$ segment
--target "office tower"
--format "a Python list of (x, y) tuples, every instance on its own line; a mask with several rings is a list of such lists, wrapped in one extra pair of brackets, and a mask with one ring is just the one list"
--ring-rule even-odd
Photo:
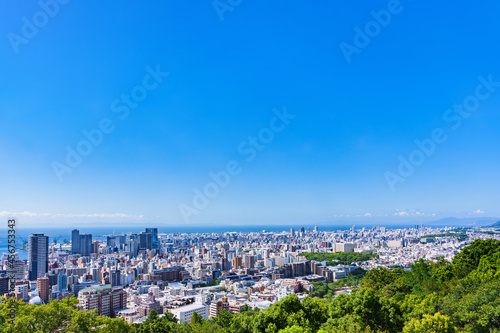
[(157, 228), (146, 228), (146, 233), (151, 233), (152, 237), (152, 249), (158, 249), (159, 247), (158, 230)]
[(305, 230), (304, 227), (301, 227), (300, 229), (300, 233), (303, 234), (304, 234)]
[(0, 295), (3, 295), (9, 292), (9, 278), (8, 276), (4, 274), (0, 274)]
[(243, 259), (244, 260), (244, 264), (243, 262), (245, 268), (254, 268), (255, 266), (255, 262), (256, 256), (252, 255), (245, 255)]
[(140, 236), (140, 249), (148, 249), (148, 250), (152, 249), (152, 234), (147, 232), (141, 232), (139, 236)]
[(136, 257), (138, 253), (139, 247), (139, 238), (137, 234), (132, 234), (128, 237), (130, 238), (126, 240), (126, 251), (130, 257)]
[(230, 261), (232, 261), (236, 256), (236, 252), (234, 250), (230, 250), (226, 252), (225, 251), (224, 256)]
[(67, 288), (67, 275), (63, 274), (62, 270), (61, 272), (60, 270), (58, 277), (58, 281), (57, 283), (59, 292), (62, 292), (66, 290)]
[(72, 251), (70, 251), (74, 254), (80, 253), (80, 239), (79, 230), (75, 229), (73, 230), (72, 231), (72, 241), (71, 245), (72, 247)]
[(54, 273), (49, 273), (45, 276), (48, 277), (49, 281), (49, 288), (57, 284), (58, 280), (58, 275)]
[(95, 241), (93, 242), (92, 243), (92, 249), (91, 253), (98, 253), (99, 251), (99, 241)]
[(242, 258), (238, 256), (233, 259), (233, 268), (238, 269), (242, 268)]
[(120, 280), (120, 270), (111, 270), (109, 274), (109, 281), (112, 287), (118, 286), (121, 285)]
[(48, 269), (48, 253), (49, 237), (42, 234), (33, 234), (29, 236), (29, 252), (28, 257), (29, 275), (28, 277), (30, 281), (36, 281), (37, 278), (43, 276), (47, 273)]
[(80, 254), (83, 256), (90, 256), (90, 255), (92, 251), (92, 235), (90, 234), (80, 234)]
[(116, 236), (107, 236), (106, 245), (109, 246), (116, 246)]
[(290, 230), (290, 235), (291, 237), (295, 237), (295, 230), (296, 229), (292, 228)]
[(47, 277), (40, 277), (36, 279), (37, 283), (37, 288), (39, 293), (39, 297), (43, 300), (41, 301), (47, 302), (49, 299), (49, 288), (50, 290), (49, 282), (49, 278)]
[(92, 276), (92, 280), (97, 281), (101, 280), (99, 278), (99, 268), (94, 267), (90, 269), (90, 272)]
[(225, 258), (220, 258), (220, 263), (221, 269), (222, 271), (226, 271), (230, 269), (229, 260)]
[(124, 235), (118, 235), (114, 237), (116, 237), (116, 238), (115, 242), (118, 247), (121, 244), (125, 244), (126, 240), (126, 236)]
[(318, 232), (318, 228), (316, 225), (314, 228), (314, 232), (317, 233)]

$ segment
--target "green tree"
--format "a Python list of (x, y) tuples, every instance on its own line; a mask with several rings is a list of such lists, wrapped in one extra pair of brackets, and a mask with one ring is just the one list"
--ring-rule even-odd
[(190, 324), (193, 325), (197, 324), (202, 322), (202, 316), (197, 314), (195, 311), (192, 315)]
[(422, 319), (412, 319), (403, 329), (403, 333), (452, 333), (456, 332), (456, 328), (452, 324), (449, 317), (437, 313), (433, 315), (428, 314), (424, 315)]

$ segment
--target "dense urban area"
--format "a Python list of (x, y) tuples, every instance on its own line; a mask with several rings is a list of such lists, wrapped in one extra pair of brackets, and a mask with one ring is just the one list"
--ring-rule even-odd
[[(3, 254), (0, 269), (0, 295), (4, 295), (0, 307), (0, 324), (4, 332), (51, 332), (59, 330), (67, 332), (289, 332), (489, 332), (500, 332), (500, 232), (497, 224), (488, 228), (431, 228), (420, 225), (404, 229), (391, 229), (377, 226), (336, 231), (324, 231), (300, 227), (280, 232), (159, 233), (157, 228), (147, 228), (139, 234), (89, 235), (73, 229), (70, 243), (56, 243), (43, 234), (32, 234), (23, 246), (29, 255), (28, 259), (9, 262), (7, 254)], [(16, 318), (12, 322), (7, 319), (7, 296), (16, 298)], [(15, 276), (15, 290), (9, 294), (9, 287)]]

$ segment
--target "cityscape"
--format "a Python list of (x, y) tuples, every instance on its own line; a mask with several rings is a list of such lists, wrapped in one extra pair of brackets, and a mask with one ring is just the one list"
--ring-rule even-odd
[(38, 0), (0, 1), (0, 333), (500, 333), (500, 43), (500, 1), (415, 1), (411, 0), (261, 1), (226, 0), (188, 1), (104, 1)]
[[(348, 279), (355, 271), (362, 274), (379, 267), (409, 269), (414, 262), (422, 258), (429, 261), (444, 260), (450, 262), (462, 248), (477, 239), (500, 239), (499, 222), (496, 227), (456, 228), (449, 227), (433, 228), (417, 225), (412, 228), (392, 229), (380, 226), (334, 231), (321, 231), (317, 226), (312, 229), (300, 227), (280, 232), (272, 232), (178, 233), (159, 233), (158, 228), (145, 228), (144, 232), (102, 236), (101, 240), (94, 240), (91, 234), (80, 233), (78, 229), (72, 230), (70, 244), (56, 244), (42, 233), (29, 235), (28, 248), (29, 260), (20, 260), (17, 252), (13, 267), (15, 278), (15, 298), (31, 304), (39, 304), (70, 297), (78, 298), (78, 309), (88, 311), (96, 310), (99, 315), (123, 319), (131, 324), (144, 322), (153, 309), (159, 314), (171, 313), (181, 322), (190, 322), (195, 312), (204, 319), (216, 317), (223, 309), (235, 314), (247, 308), (263, 310), (293, 293), (301, 299), (314, 294), (317, 283), (342, 283), (335, 288), (335, 294), (348, 293), (359, 286)], [(0, 294), (7, 294), (9, 263), (6, 252), (2, 254), (0, 277)], [(307, 259), (316, 256), (316, 261)]]

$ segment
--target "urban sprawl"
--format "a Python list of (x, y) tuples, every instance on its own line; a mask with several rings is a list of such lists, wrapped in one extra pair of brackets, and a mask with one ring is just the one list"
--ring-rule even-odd
[(27, 242), (28, 260), (21, 260), (16, 252), (13, 266), (4, 252), (0, 264), (0, 296), (9, 292), (9, 278), (15, 275), (15, 295), (17, 299), (34, 304), (46, 303), (50, 300), (76, 296), (81, 310), (97, 310), (98, 314), (111, 317), (121, 317), (130, 323), (142, 323), (153, 309), (162, 315), (169, 312), (180, 320), (189, 322), (195, 312), (206, 320), (224, 309), (237, 314), (244, 309), (265, 309), (293, 292), (301, 299), (313, 293), (318, 283), (335, 283), (335, 294), (348, 293), (357, 285), (343, 282), (356, 272), (363, 272), (378, 267), (410, 269), (410, 265), (419, 259), (450, 261), (461, 249), (475, 239), (500, 238), (500, 233), (482, 228), (431, 228), (420, 226), (403, 229), (389, 229), (384, 227), (360, 228), (353, 226), (350, 230), (332, 231), (311, 230), (302, 227), (281, 232), (159, 233), (157, 228), (147, 228), (139, 234), (104, 235), (94, 238), (73, 229), (71, 241), (66, 244), (53, 244), (45, 234), (31, 234)]

